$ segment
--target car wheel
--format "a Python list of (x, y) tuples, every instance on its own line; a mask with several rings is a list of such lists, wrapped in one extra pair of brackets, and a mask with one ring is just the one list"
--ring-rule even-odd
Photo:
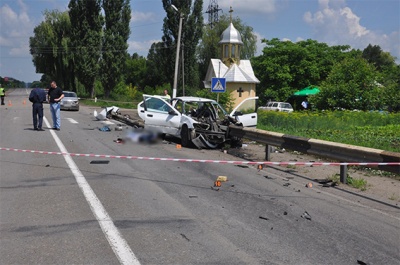
[(190, 143), (191, 139), (188, 127), (186, 126), (188, 125), (183, 125), (182, 129), (181, 130), (181, 143), (183, 147), (188, 147)]

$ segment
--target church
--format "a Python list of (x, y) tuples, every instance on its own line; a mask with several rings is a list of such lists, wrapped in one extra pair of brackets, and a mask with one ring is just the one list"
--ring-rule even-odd
[(229, 26), (222, 34), (219, 42), (221, 59), (211, 59), (204, 82), (205, 88), (211, 88), (212, 78), (226, 78), (226, 92), (229, 93), (234, 103), (234, 107), (236, 106), (246, 98), (256, 96), (256, 84), (261, 83), (254, 74), (254, 72), (250, 60), (241, 60), (240, 55), (243, 44), (240, 32), (235, 28), (232, 22), (232, 15), (233, 9), (230, 10), (231, 16), (231, 21)]

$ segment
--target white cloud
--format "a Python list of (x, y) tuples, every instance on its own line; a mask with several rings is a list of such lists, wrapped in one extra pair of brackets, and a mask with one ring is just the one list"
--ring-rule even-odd
[(360, 18), (347, 6), (345, 0), (319, 0), (319, 10), (313, 14), (310, 12), (306, 12), (303, 17), (304, 21), (314, 29), (314, 38), (332, 45), (349, 45), (354, 48), (362, 50), (368, 46), (368, 44), (379, 45), (383, 50), (388, 51), (394, 56), (400, 58), (399, 32), (397, 31), (389, 34), (384, 34), (370, 30), (360, 24)]
[(265, 37), (261, 35), (261, 34), (257, 32), (253, 32), (253, 34), (255, 34), (257, 38), (257, 42), (256, 43), (257, 49), (255, 55), (257, 56), (262, 55), (263, 48), (265, 47), (265, 43), (262, 43), (262, 40), (266, 38)]
[(139, 42), (137, 41), (128, 41), (129, 46), (128, 49), (128, 53), (130, 54), (137, 53), (142, 56), (147, 56), (149, 50), (151, 46), (154, 42), (159, 42), (162, 40), (160, 39), (156, 40), (151, 40)]
[(149, 12), (146, 13), (142, 12), (137, 12), (133, 11), (131, 14), (131, 21), (132, 23), (139, 22), (145, 22), (154, 21), (156, 17), (155, 13)]
[[(241, 14), (248, 13), (257, 13), (270, 14), (275, 12), (277, 8), (276, 7), (276, 0), (223, 0), (218, 2), (220, 8), (222, 8), (224, 12), (225, 13), (229, 14), (230, 7), (232, 7), (233, 11), (234, 11), (233, 16), (235, 16), (235, 11), (239, 12), (239, 10)], [(205, 5), (209, 6), (208, 5), (205, 1)]]
[(10, 47), (21, 46), (27, 43), (29, 39), (29, 36), (33, 30), (33, 26), (31, 21), (28, 15), (26, 10), (26, 6), (20, 1), (19, 1), (21, 8), (19, 13), (16, 12), (7, 5), (0, 7), (0, 22), (2, 25), (2, 30), (0, 31), (0, 35), (1, 45)]
[(12, 56), (19, 57), (23, 57), (27, 56), (28, 53), (29, 55), (29, 46), (28, 44), (24, 44), (19, 47), (15, 47), (11, 48), (9, 54)]

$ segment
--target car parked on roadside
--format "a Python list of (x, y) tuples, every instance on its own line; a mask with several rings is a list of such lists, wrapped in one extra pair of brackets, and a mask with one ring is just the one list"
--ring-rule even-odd
[(293, 112), (293, 108), (291, 104), (286, 102), (268, 102), (266, 106), (259, 107), (259, 109), (264, 110), (274, 111), (289, 112), (287, 113)]
[(60, 105), (60, 109), (63, 110), (74, 110), (79, 111), (79, 99), (80, 99), (75, 92), (69, 91), (63, 91), (64, 95), (64, 98), (61, 100)]
[(218, 103), (214, 100), (210, 99), (195, 97), (180, 97), (174, 98), (169, 101), (159, 96), (144, 95), (144, 100), (138, 104), (138, 114), (144, 121), (144, 128), (162, 134), (167, 134), (175, 136), (181, 139), (182, 146), (186, 147), (192, 143), (199, 148), (215, 148), (228, 141), (238, 143), (241, 139), (233, 139), (229, 134), (229, 125), (234, 124), (238, 126), (255, 127), (257, 124), (257, 115), (256, 110), (258, 97), (247, 98), (230, 113), (229, 113)]

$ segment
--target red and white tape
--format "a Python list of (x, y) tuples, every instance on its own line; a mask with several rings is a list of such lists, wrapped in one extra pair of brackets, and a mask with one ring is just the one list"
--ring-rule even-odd
[(176, 158), (163, 158), (153, 157), (131, 156), (108, 155), (90, 154), (69, 153), (61, 152), (54, 152), (33, 150), (29, 150), (12, 148), (8, 148), (0, 147), (0, 151), (12, 151), (19, 152), (40, 154), (53, 155), (67, 155), (73, 157), (90, 157), (101, 158), (120, 159), (143, 160), (163, 161), (182, 162), (208, 163), (227, 164), (234, 164), (257, 165), (288, 165), (321, 166), (341, 166), (339, 165), (354, 166), (399, 166), (400, 162), (282, 162), (260, 161), (239, 161), (217, 160), (186, 159)]

